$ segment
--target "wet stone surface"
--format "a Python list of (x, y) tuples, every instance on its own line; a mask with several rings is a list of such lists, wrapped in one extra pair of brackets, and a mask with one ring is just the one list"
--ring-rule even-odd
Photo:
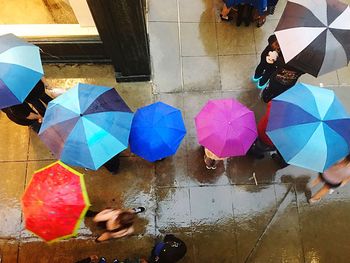
[[(317, 204), (309, 205), (307, 199), (311, 193), (306, 184), (318, 174), (292, 166), (282, 169), (268, 157), (258, 160), (248, 156), (232, 158), (220, 163), (216, 170), (206, 170), (203, 161), (204, 150), (198, 143), (193, 119), (208, 99), (233, 97), (253, 110), (258, 121), (265, 110), (265, 105), (258, 100), (258, 92), (250, 82), (250, 78), (262, 50), (278, 22), (286, 0), (280, 0), (274, 16), (270, 16), (263, 27), (237, 27), (232, 23), (223, 23), (218, 16), (223, 2), (219, 0), (166, 0), (148, 0), (149, 28), (153, 75), (152, 83), (116, 83), (112, 65), (45, 65), (45, 74), (51, 86), (68, 89), (80, 82), (115, 87), (132, 110), (159, 100), (181, 109), (186, 126), (187, 134), (176, 154), (159, 162), (149, 163), (126, 150), (121, 153), (121, 164), (119, 173), (113, 176), (103, 167), (96, 171), (73, 167), (85, 175), (87, 191), (92, 205), (91, 209), (96, 211), (109, 207), (146, 207), (146, 212), (140, 216), (135, 225), (135, 234), (130, 237), (97, 244), (94, 240), (100, 232), (90, 218), (86, 218), (80, 226), (77, 237), (48, 245), (25, 229), (20, 206), (21, 196), (34, 171), (56, 160), (36, 135), (26, 127), (17, 126), (9, 121), (4, 114), (0, 112), (0, 142), (0, 166), (2, 182), (0, 189), (0, 255), (4, 263), (21, 263), (72, 262), (94, 254), (106, 257), (110, 262), (115, 258), (123, 259), (148, 256), (155, 242), (165, 234), (172, 233), (186, 242), (188, 252), (182, 262), (198, 263), (235, 262), (313, 262), (349, 262), (348, 240), (349, 234), (350, 185), (340, 188)], [(334, 89), (346, 108), (350, 110), (350, 72), (349, 67), (318, 78), (305, 75), (302, 80), (315, 85), (322, 83)]]

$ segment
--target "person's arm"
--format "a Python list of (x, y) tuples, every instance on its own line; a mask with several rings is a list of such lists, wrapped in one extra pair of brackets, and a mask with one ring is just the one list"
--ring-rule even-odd
[(93, 219), (94, 222), (98, 222), (105, 221), (109, 220), (113, 215), (114, 210), (112, 209), (106, 209), (102, 211), (96, 215)]

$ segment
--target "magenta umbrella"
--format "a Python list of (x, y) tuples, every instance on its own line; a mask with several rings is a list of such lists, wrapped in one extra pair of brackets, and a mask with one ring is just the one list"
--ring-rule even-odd
[(257, 137), (257, 131), (254, 113), (246, 107), (234, 99), (222, 99), (218, 100), (209, 100), (195, 118), (195, 121), (198, 138), (198, 142), (219, 157), (223, 158), (228, 157), (245, 155), (248, 150)]

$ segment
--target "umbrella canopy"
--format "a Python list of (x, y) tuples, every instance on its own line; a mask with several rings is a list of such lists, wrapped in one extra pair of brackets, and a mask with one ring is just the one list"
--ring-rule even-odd
[(299, 83), (282, 94), (273, 99), (267, 129), (267, 133), (270, 138), (282, 155), (287, 163), (317, 171), (322, 172), (341, 159), (349, 153), (350, 139), (350, 118), (333, 91), (305, 84)]
[(22, 197), (22, 205), (26, 229), (32, 232), (48, 242), (70, 237), (75, 235), (86, 212), (90, 205), (85, 186), (83, 175), (64, 164), (58, 161), (44, 168), (35, 172)]
[(117, 154), (128, 147), (128, 141), (133, 114), (129, 108), (119, 95), (113, 88), (84, 84), (79, 83), (73, 88), (50, 102), (43, 120), (39, 135), (42, 140), (59, 159), (68, 164), (80, 166), (95, 170)]
[(42, 67), (39, 49), (37, 46), (30, 44), (12, 34), (8, 34), (0, 36), (0, 109), (22, 103), (27, 96), (43, 75), (43, 69)]
[(350, 62), (350, 10), (349, 6), (337, 0), (289, 0), (283, 13), (275, 32), (277, 38), (281, 48), (285, 62), (294, 67), (316, 77), (323, 74), (330, 72), (345, 66)]
[(195, 118), (198, 140), (200, 144), (207, 148), (217, 156), (223, 158), (233, 156), (238, 156), (245, 155), (248, 150), (257, 137), (257, 132), (254, 113), (246, 107), (234, 99), (221, 99), (219, 100), (209, 100)]
[(186, 133), (186, 131), (180, 110), (164, 103), (160, 102), (157, 102), (138, 109), (135, 114), (132, 124), (130, 136), (130, 150), (134, 153), (149, 161), (153, 162), (172, 155), (175, 154), (180, 144)]

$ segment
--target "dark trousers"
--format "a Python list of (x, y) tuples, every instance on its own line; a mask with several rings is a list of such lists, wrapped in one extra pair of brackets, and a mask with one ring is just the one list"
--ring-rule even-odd
[(280, 83), (273, 78), (270, 78), (270, 81), (268, 85), (262, 92), (261, 97), (264, 102), (267, 103), (277, 96), (281, 94), (293, 86), (294, 84), (293, 85), (289, 85), (287, 86)]
[(104, 167), (110, 172), (114, 174), (118, 172), (120, 164), (119, 154), (118, 154), (112, 158), (104, 164)]
[(248, 4), (240, 4), (237, 9), (238, 9), (237, 13), (238, 13), (236, 22), (236, 26), (240, 26), (243, 20), (246, 26), (250, 26), (249, 25), (252, 20), (252, 18), (253, 6)]
[(274, 64), (270, 64), (265, 61), (266, 62), (262, 61), (267, 58), (262, 58), (260, 63), (256, 68), (254, 76), (257, 77), (262, 77), (259, 81), (259, 85), (261, 86), (265, 84), (269, 79), (272, 74), (276, 69), (276, 67)]

